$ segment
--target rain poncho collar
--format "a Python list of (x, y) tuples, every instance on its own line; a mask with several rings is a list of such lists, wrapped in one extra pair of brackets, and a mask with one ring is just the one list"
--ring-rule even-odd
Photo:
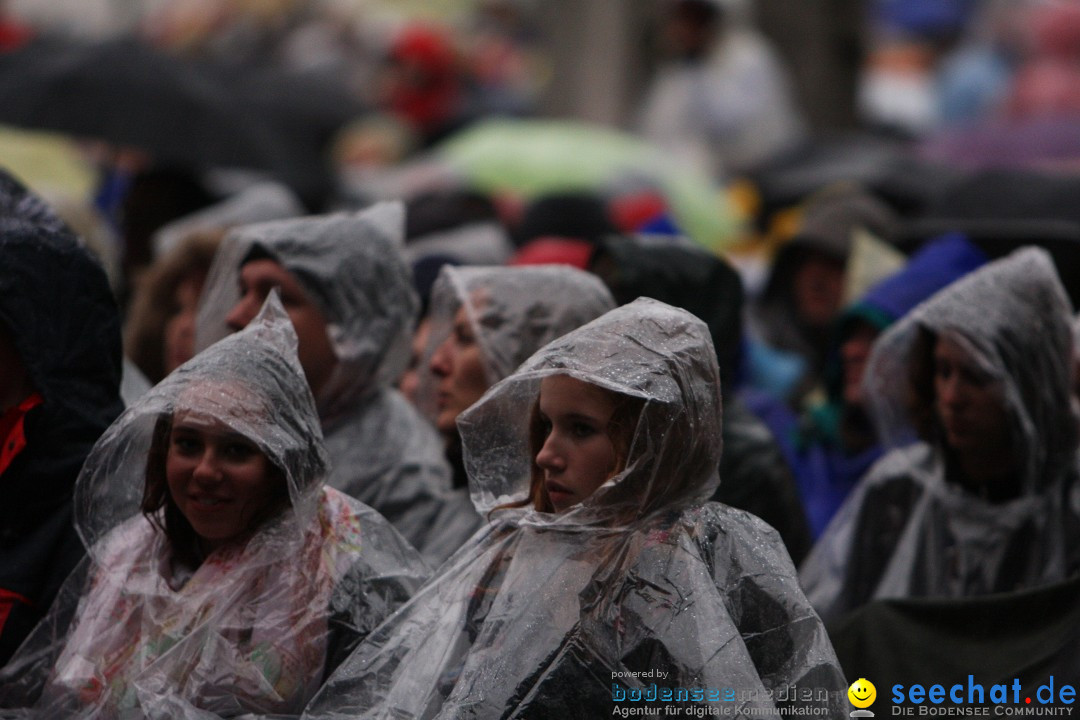
[[(688, 313), (646, 298), (615, 310), (545, 346), (465, 412), (459, 421), (475, 504), (492, 521), (444, 565), (414, 599), (356, 649), (305, 712), (309, 718), (592, 717), (610, 715), (620, 692), (650, 687), (638, 674), (658, 670), (656, 685), (672, 688), (734, 688), (733, 716), (745, 717), (750, 708), (773, 708), (781, 688), (814, 688), (830, 716), (835, 716), (842, 679), (824, 630), (799, 590), (790, 561), (774, 530), (751, 515), (706, 501), (716, 486), (720, 448), (721, 399), (716, 359), (706, 325)], [(529, 483), (528, 418), (543, 377), (562, 374), (638, 399), (642, 407), (632, 438), (627, 467), (580, 505), (562, 514), (498, 507), (525, 498)]]
[[(328, 462), (313, 399), (297, 358), (295, 333), (274, 291), (260, 315), (245, 330), (228, 337), (188, 361), (132, 406), (107, 430), (88, 457), (77, 484), (75, 521), (90, 558), (69, 580), (56, 604), (0, 678), (0, 705), (36, 703), (33, 712), (44, 717), (208, 717), (298, 711), (318, 687), (335, 653), (355, 642), (408, 597), (423, 575), (423, 566), (413, 550), (373, 511), (322, 485)], [(140, 510), (158, 463), (165, 467), (164, 432), (179, 414), (217, 425), (252, 441), (273, 466), (270, 490), (279, 502), (248, 536), (209, 551), (194, 565), (183, 557), (167, 499), (162, 510)]]
[(316, 303), (327, 319), (329, 338), (339, 361), (334, 372), (316, 399), (323, 421), (349, 409), (365, 395), (395, 382), (408, 362), (413, 321), (419, 307), (408, 266), (403, 260), (404, 207), (399, 201), (377, 204), (363, 211), (268, 222), (236, 228), (226, 236), (211, 269), (200, 305), (197, 346), (204, 347), (228, 333), (224, 318), (239, 299), (238, 272), (254, 248), (266, 253), (293, 274), (311, 300)]
[[(1047, 252), (1029, 247), (991, 263), (942, 290), (889, 329), (874, 345), (865, 381), (872, 412), (886, 446), (896, 448), (876, 464), (850, 495), (803, 566), (801, 577), (810, 599), (827, 620), (877, 597), (928, 596), (960, 597), (1038, 586), (1067, 576), (1080, 568), (1075, 537), (1080, 503), (1077, 484), (1077, 418), (1070, 398), (1072, 355), (1069, 303)], [(1011, 432), (1016, 469), (1013, 479), (1015, 498), (993, 501), (963, 488), (952, 475), (942, 438), (934, 427), (913, 444), (918, 434), (908, 400), (912, 387), (908, 372), (913, 352), (925, 332), (956, 336), (974, 357), (980, 370), (1000, 386)]]

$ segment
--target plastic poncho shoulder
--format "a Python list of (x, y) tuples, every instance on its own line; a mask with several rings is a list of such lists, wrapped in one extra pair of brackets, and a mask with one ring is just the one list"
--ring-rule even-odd
[[(249, 328), (218, 343), (184, 364), (130, 408), (107, 430), (88, 457), (76, 487), (76, 525), (88, 549), (88, 560), (69, 579), (51, 611), (0, 675), (0, 706), (23, 708), (22, 716), (106, 718), (119, 717), (200, 718), (255, 713), (297, 713), (320, 685), (325, 674), (362, 637), (409, 597), (427, 572), (418, 556), (375, 511), (323, 485), (327, 460), (314, 403), (295, 354), (296, 337), (275, 293)], [(169, 428), (179, 417), (248, 439), (279, 473), (266, 491), (281, 490), (279, 505), (246, 539), (222, 545), (192, 567), (174, 544), (183, 536), (165, 534), (157, 523), (169, 524), (164, 508), (149, 516), (139, 513), (145, 484), (164, 470)]]
[[(878, 428), (887, 446), (896, 448), (882, 458), (852, 492), (801, 569), (801, 578), (809, 598), (825, 619), (835, 618), (873, 598), (919, 596), (962, 597), (1034, 587), (1065, 578), (1080, 569), (1077, 540), (1080, 517), (1080, 491), (1077, 486), (1077, 418), (1070, 398), (1072, 357), (1071, 309), (1051, 261), (1045, 251), (1028, 248), (989, 264), (942, 290), (888, 330), (873, 347), (865, 382)], [(916, 351), (925, 352), (926, 339), (946, 333), (962, 343), (989, 381), (1001, 390), (1015, 461), (1012, 499), (994, 502), (965, 489), (952, 478), (943, 443), (934, 436), (909, 444), (917, 437), (907, 398), (912, 387), (907, 368)]]
[[(304, 713), (308, 718), (593, 717), (608, 715), (627, 694), (697, 688), (704, 693), (684, 705), (705, 705), (708, 689), (730, 688), (733, 717), (750, 716), (751, 709), (771, 708), (805, 687), (830, 716), (836, 716), (843, 680), (823, 627), (798, 587), (791, 562), (774, 530), (747, 513), (706, 501), (716, 487), (720, 447), (721, 401), (716, 360), (706, 325), (684, 311), (644, 298), (615, 310), (545, 346), (512, 375), (497, 384), (459, 419), (475, 505), (492, 521), (444, 565), (414, 599), (358, 647)], [(580, 504), (559, 515), (501, 505), (525, 500), (530, 482), (529, 411), (544, 377), (563, 374), (638, 400), (641, 407), (626, 468)]]
[(419, 305), (409, 270), (401, 256), (405, 220), (402, 203), (380, 203), (362, 212), (300, 218), (238, 227), (226, 236), (211, 269), (200, 306), (198, 333), (200, 346), (226, 333), (225, 317), (239, 299), (238, 279), (241, 266), (255, 247), (268, 254), (290, 272), (329, 321), (327, 331), (338, 362), (317, 401), (333, 469), (326, 483), (368, 504), (383, 515), (428, 558), (437, 563), (454, 551), (479, 524), (465, 497), (450, 488), (450, 469), (441, 455), (441, 442), (427, 421), (392, 388), (408, 361), (413, 323)]

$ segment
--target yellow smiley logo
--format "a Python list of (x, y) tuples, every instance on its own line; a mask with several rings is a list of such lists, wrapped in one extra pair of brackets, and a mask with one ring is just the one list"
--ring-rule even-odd
[(876, 688), (872, 683), (864, 678), (860, 678), (850, 686), (848, 692), (848, 697), (851, 704), (857, 708), (863, 709), (872, 705), (876, 698)]

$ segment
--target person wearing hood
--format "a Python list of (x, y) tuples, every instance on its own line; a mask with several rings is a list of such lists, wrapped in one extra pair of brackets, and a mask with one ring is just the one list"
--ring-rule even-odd
[(833, 347), (825, 366), (826, 400), (811, 407), (785, 433), (799, 488), (815, 538), (819, 537), (849, 492), (884, 452), (870, 417), (863, 388), (864, 371), (874, 342), (881, 333), (922, 301), (987, 262), (986, 255), (962, 235), (952, 234), (931, 241), (913, 255), (903, 269), (879, 282), (843, 311), (835, 325)]
[[(473, 502), (490, 521), (401, 610), (357, 648), (305, 711), (305, 718), (375, 717), (600, 717), (632, 698), (636, 706), (680, 703), (689, 708), (724, 701), (736, 718), (760, 714), (780, 705), (818, 706), (831, 717), (840, 712), (844, 681), (823, 627), (798, 587), (793, 566), (775, 531), (750, 514), (708, 501), (719, 480), (721, 398), (716, 356), (705, 324), (688, 313), (651, 299), (639, 298), (547, 344), (459, 418)], [(676, 701), (674, 688), (687, 689)]]
[(965, 597), (1037, 587), (1066, 578), (1080, 570), (1077, 465), (1077, 416), (1069, 395), (1072, 379), (1071, 308), (1048, 253), (1027, 247), (991, 263), (945, 288), (915, 309), (877, 340), (867, 366), (865, 385), (872, 412), (887, 447), (893, 447), (854, 489), (802, 566), (800, 578), (811, 602), (828, 622), (874, 599), (900, 597)]
[(220, 202), (174, 221), (157, 231), (153, 237), (154, 258), (152, 263), (134, 278), (124, 334), (126, 353), (151, 383), (155, 384), (195, 354), (195, 323), (201, 291), (221, 239), (231, 227), (299, 216), (305, 213), (299, 199), (286, 187), (274, 182), (264, 182), (252, 186)]
[[(832, 327), (842, 307), (845, 276), (856, 233), (862, 231), (888, 242), (896, 231), (898, 220), (892, 209), (861, 186), (849, 183), (836, 183), (825, 188), (806, 199), (801, 208), (799, 230), (777, 252), (767, 281), (750, 314), (754, 351), (750, 354), (756, 363), (750, 375), (766, 378), (757, 382), (798, 411), (807, 396), (820, 385)], [(800, 367), (798, 372), (775, 373), (774, 368), (794, 362)], [(786, 376), (781, 380), (769, 380), (778, 375)]]
[(43, 717), (149, 717), (200, 718), (251, 713), (297, 713), (354, 644), (410, 596), (427, 572), (418, 555), (375, 511), (322, 484), (329, 466), (313, 398), (296, 355), (297, 337), (275, 293), (245, 330), (221, 341), (177, 369), (111, 425), (89, 455), (77, 481), (75, 521), (88, 549), (87, 561), (71, 576), (49, 614), (0, 674), (0, 703)]
[(84, 554), (71, 519), (72, 490), (79, 470), (93, 443), (124, 408), (120, 396), (121, 370), (120, 316), (103, 268), (47, 205), (7, 174), (0, 172), (0, 433), (0, 573), (0, 666), (7, 660), (47, 610), (62, 583)]
[(456, 267), (448, 265), (442, 267), (431, 292), (426, 359), (421, 365), (416, 396), (418, 404), (443, 437), (446, 455), (454, 471), (454, 486), (466, 487), (466, 475), (462, 460), (460, 437), (456, 422), (460, 414), (480, 398), (489, 387), (510, 374), (533, 353), (548, 342), (602, 315), (616, 305), (610, 293), (597, 276), (566, 266), (492, 267)]
[(450, 555), (474, 531), (478, 521), (464, 494), (451, 490), (449, 469), (442, 455), (437, 434), (392, 385), (407, 364), (417, 300), (408, 266), (400, 256), (405, 216), (401, 203), (381, 203), (361, 212), (308, 217), (242, 226), (226, 234), (206, 281), (197, 322), (197, 348), (245, 326), (257, 312), (271, 288), (277, 287), (299, 337), (299, 357), (316, 402), (332, 467), (326, 483), (381, 512), (433, 565)]

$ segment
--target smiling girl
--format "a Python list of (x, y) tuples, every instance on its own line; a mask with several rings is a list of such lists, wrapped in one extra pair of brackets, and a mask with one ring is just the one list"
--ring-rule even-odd
[(39, 717), (196, 717), (299, 712), (337, 662), (418, 585), (425, 571), (416, 554), (375, 511), (321, 484), (328, 468), (314, 402), (296, 355), (296, 335), (275, 293), (249, 328), (218, 343), (176, 370), (110, 427), (89, 456), (76, 487), (76, 524), (88, 548), (89, 560), (69, 581), (51, 612), (0, 674), (0, 700), (5, 706), (28, 707)]
[[(458, 418), (474, 504), (490, 522), (440, 568), (416, 597), (362, 643), (309, 706), (306, 717), (599, 717), (613, 712), (613, 678), (627, 679), (614, 690), (648, 686), (641, 676), (663, 678), (666, 687), (738, 688), (731, 712), (774, 707), (773, 690), (808, 687), (838, 690), (845, 685), (824, 630), (796, 584), (793, 566), (775, 531), (750, 514), (707, 501), (717, 485), (721, 422), (719, 372), (707, 327), (687, 312), (644, 298), (612, 311), (545, 346)], [(838, 694), (817, 700), (831, 717), (839, 712)]]

